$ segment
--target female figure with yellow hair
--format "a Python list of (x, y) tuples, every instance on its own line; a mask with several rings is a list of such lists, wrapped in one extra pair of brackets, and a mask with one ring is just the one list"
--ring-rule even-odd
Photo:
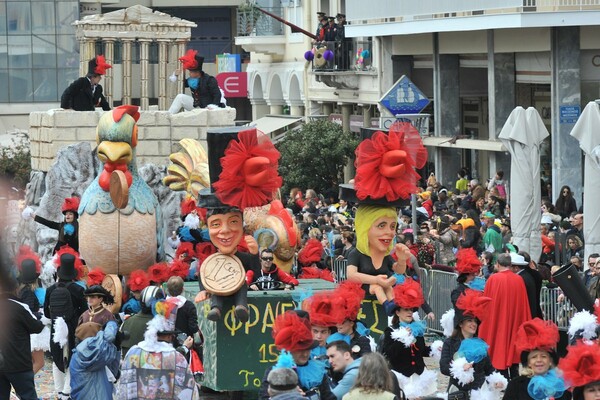
[[(415, 168), (421, 168), (427, 160), (427, 152), (423, 145), (418, 132), (411, 124), (398, 122), (393, 124), (388, 133), (375, 132), (372, 137), (362, 141), (356, 149), (356, 166), (357, 170), (354, 185), (340, 185), (342, 189), (342, 197), (346, 199), (355, 198), (359, 203), (355, 218), (356, 235), (357, 239), (356, 249), (348, 254), (347, 279), (363, 283), (366, 291), (376, 296), (388, 315), (393, 315), (395, 309), (393, 288), (396, 283), (393, 273), (402, 274), (406, 271), (406, 261), (411, 253), (405, 245), (394, 243), (398, 220), (396, 207), (405, 204), (412, 193), (416, 193), (417, 189), (416, 185), (419, 175), (415, 172)], [(396, 261), (390, 254), (396, 255)]]

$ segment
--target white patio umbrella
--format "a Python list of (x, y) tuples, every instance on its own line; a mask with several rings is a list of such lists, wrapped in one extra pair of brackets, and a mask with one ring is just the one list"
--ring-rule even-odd
[(540, 225), (541, 215), (540, 211), (541, 199), (540, 170), (540, 146), (543, 140), (549, 135), (537, 110), (531, 107), (526, 110), (519, 106), (512, 111), (499, 135), (500, 139), (511, 155), (510, 192), (511, 227), (513, 235), (513, 243), (522, 251), (528, 252), (533, 260), (537, 262), (542, 252)]
[(600, 208), (597, 204), (600, 194), (600, 106), (595, 102), (590, 102), (586, 106), (570, 134), (573, 137), (579, 141), (580, 147), (585, 152), (584, 197), (584, 223), (583, 227), (585, 246), (585, 260), (591, 254), (600, 252)]

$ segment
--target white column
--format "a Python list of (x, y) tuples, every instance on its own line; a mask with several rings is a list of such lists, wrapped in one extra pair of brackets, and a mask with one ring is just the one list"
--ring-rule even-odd
[[(105, 96), (112, 109), (114, 91), (113, 88), (114, 88), (113, 69), (109, 68), (106, 72), (104, 79), (103, 90)], [(105, 44), (105, 53), (104, 55), (108, 64), (113, 65), (114, 61), (114, 38), (109, 38), (103, 40)]]
[(168, 41), (164, 40), (158, 40), (159, 51), (158, 56), (158, 102), (159, 110), (166, 110), (169, 105), (167, 102), (167, 90), (168, 70), (167, 72), (168, 56), (167, 45)]
[(123, 81), (122, 96), (122, 104), (131, 104), (132, 96), (132, 39), (123, 39), (122, 54)]
[(139, 39), (140, 47), (140, 68), (141, 72), (140, 77), (140, 105), (142, 110), (148, 110), (149, 106), (148, 79), (149, 81), (149, 46), (150, 40), (146, 39)]

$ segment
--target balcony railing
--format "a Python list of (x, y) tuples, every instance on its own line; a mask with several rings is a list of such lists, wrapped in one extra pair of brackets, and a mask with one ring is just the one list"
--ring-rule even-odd
[(600, 10), (600, 0), (487, 0), (483, 2), (479, 0), (458, 0), (450, 1), (428, 0), (413, 1), (409, 0), (379, 0), (379, 7), (373, 7), (371, 3), (360, 0), (346, 0), (346, 11), (350, 24), (361, 24), (383, 20), (387, 22), (398, 22), (467, 16), (543, 12), (577, 11)]
[[(275, 19), (261, 12), (254, 8), (237, 9), (237, 36), (268, 36), (283, 35), (283, 24)], [(275, 7), (273, 8), (263, 8), (264, 10), (276, 15), (283, 17), (283, 7)]]
[[(313, 71), (329, 72), (340, 71), (369, 71), (372, 67), (372, 41), (358, 41), (344, 40), (342, 41), (325, 41), (317, 43), (313, 49), (314, 55), (312, 66)], [(334, 53), (329, 56), (328, 51)]]

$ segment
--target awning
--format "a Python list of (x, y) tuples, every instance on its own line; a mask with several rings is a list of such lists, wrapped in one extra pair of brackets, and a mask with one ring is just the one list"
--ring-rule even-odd
[(456, 148), (463, 149), (480, 150), (487, 151), (506, 152), (507, 150), (500, 141), (471, 139), (457, 139), (455, 140), (451, 137), (443, 136), (445, 137), (427, 137), (423, 138), (423, 142), (424, 146), (437, 147)]
[(248, 124), (251, 126), (255, 126), (259, 130), (266, 134), (271, 134), (271, 133), (298, 123), (304, 119), (302, 117), (292, 116), (273, 116), (268, 115)]

